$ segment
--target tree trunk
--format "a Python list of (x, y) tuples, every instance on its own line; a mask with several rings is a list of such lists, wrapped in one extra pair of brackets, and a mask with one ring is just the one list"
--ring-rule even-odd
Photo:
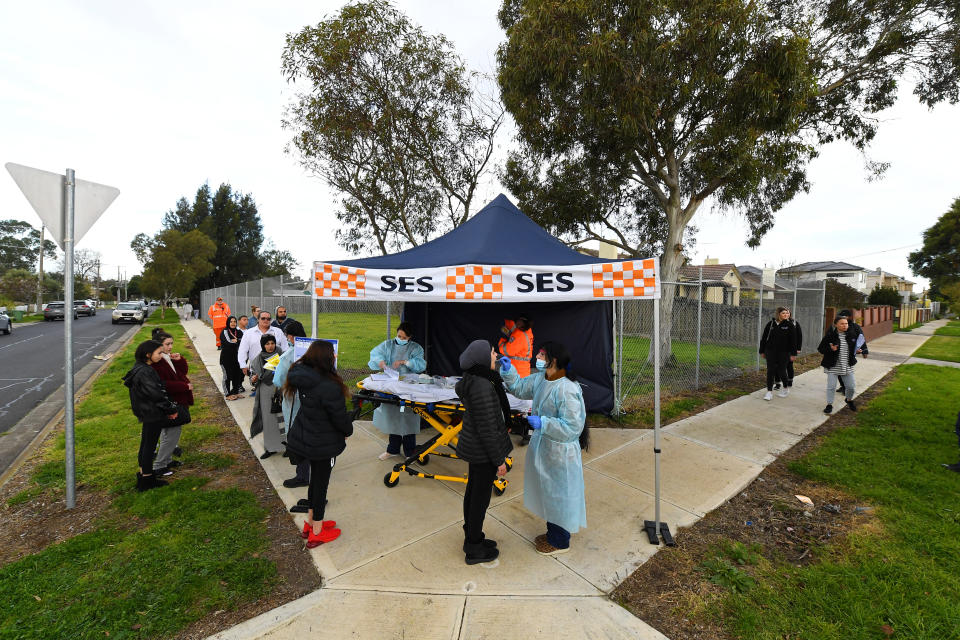
[[(668, 283), (677, 282), (683, 259), (682, 250), (682, 241), (685, 225), (683, 219), (684, 213), (678, 205), (669, 205), (666, 212), (669, 223), (668, 233), (660, 261), (660, 275), (661, 283), (659, 353), (661, 366), (673, 362), (671, 334), (672, 330), (672, 314), (676, 292), (676, 286)], [(654, 363), (654, 341), (657, 337), (651, 334), (648, 363)]]

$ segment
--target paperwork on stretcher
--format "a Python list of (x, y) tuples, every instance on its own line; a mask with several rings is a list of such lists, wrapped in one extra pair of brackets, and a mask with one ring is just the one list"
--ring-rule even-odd
[[(434, 383), (428, 384), (423, 384), (394, 379), (384, 380), (375, 374), (364, 379), (361, 383), (365, 390), (391, 394), (410, 401), (425, 403), (447, 402), (451, 404), (461, 404), (452, 385), (448, 386), (440, 386)], [(533, 403), (529, 400), (522, 400), (508, 393), (507, 398), (513, 411), (529, 412)], [(448, 384), (454, 379), (446, 378)]]

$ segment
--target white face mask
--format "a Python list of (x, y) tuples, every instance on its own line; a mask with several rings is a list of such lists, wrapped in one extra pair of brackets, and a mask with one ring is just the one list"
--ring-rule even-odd
[(546, 368), (547, 367), (547, 363), (543, 360), (537, 359), (535, 365), (538, 370), (542, 370)]

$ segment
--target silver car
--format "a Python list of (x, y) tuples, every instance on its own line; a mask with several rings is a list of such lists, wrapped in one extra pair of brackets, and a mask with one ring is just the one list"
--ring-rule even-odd
[(133, 322), (143, 325), (146, 313), (139, 302), (120, 302), (112, 313), (111, 323), (115, 325), (121, 322)]
[(11, 334), (13, 329), (13, 321), (11, 317), (7, 315), (6, 311), (0, 310), (0, 331), (7, 335)]

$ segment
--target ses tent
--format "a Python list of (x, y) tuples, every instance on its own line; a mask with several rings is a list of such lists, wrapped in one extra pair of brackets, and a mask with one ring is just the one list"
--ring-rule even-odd
[(613, 358), (613, 300), (659, 297), (660, 287), (657, 260), (605, 261), (573, 251), (535, 223), (501, 194), (465, 223), (433, 241), (396, 254), (333, 262), (317, 262), (314, 266), (314, 299), (404, 301), (403, 319), (414, 324), (414, 339), (424, 346), (430, 375), (459, 375), (458, 356), (470, 341), (483, 337), (496, 346), (504, 320), (526, 315), (533, 323), (535, 346), (552, 339), (565, 345), (571, 354), (571, 370), (582, 386), (587, 411), (609, 413), (614, 409)]

